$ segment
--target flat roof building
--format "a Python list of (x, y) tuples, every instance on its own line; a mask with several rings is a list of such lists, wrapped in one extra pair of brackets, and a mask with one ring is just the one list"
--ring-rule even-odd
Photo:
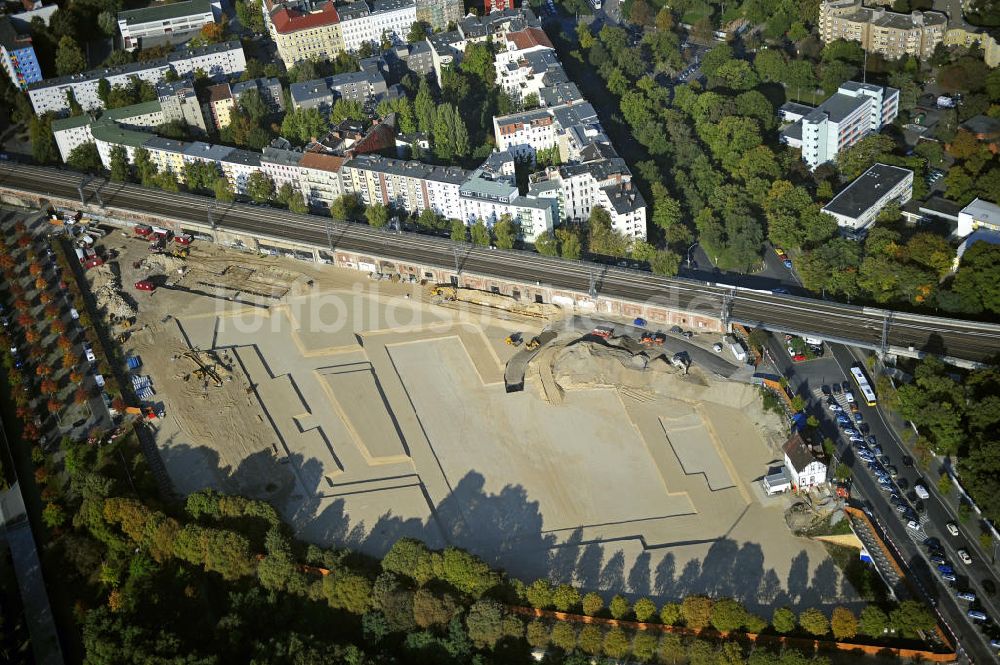
[(871, 167), (832, 199), (821, 211), (835, 217), (839, 225), (849, 236), (862, 233), (875, 222), (881, 210), (891, 203), (897, 203), (901, 206), (911, 199), (913, 187), (913, 171), (895, 166), (878, 163)]
[(218, 0), (181, 0), (177, 2), (155, 4), (144, 8), (122, 11), (117, 14), (117, 21), (124, 48), (129, 51), (142, 47), (146, 48), (164, 43), (179, 43), (195, 35), (204, 25), (215, 22), (221, 18), (221, 5)]

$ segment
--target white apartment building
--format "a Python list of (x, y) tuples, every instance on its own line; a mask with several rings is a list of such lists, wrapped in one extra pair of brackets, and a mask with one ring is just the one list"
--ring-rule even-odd
[(914, 171), (900, 167), (876, 163), (832, 199), (822, 210), (835, 218), (843, 231), (849, 235), (861, 234), (874, 224), (880, 212), (889, 204), (895, 202), (901, 206), (912, 198)]
[(246, 195), (246, 186), (251, 174), (261, 170), (261, 154), (243, 149), (235, 149), (220, 161), (223, 174), (227, 179), (236, 194), (241, 195)]
[(528, 242), (534, 242), (539, 235), (553, 230), (557, 217), (558, 204), (554, 199), (530, 195), (521, 197), (514, 177), (510, 175), (498, 174), (484, 168), (479, 168), (460, 187), (460, 198), (461, 219), (468, 225), (472, 225), (481, 219), (490, 227), (497, 223), (504, 215), (509, 215), (518, 226), (521, 237)]
[(353, 52), (359, 50), (364, 43), (380, 45), (384, 37), (393, 43), (405, 43), (410, 29), (416, 18), (416, 6), (414, 0), (372, 0), (370, 5), (362, 0), (338, 7), (341, 34), (345, 50)]
[(589, 219), (592, 209), (596, 206), (601, 206), (609, 213), (615, 230), (631, 238), (642, 239), (646, 238), (646, 213), (644, 199), (631, 182), (631, 174), (623, 160), (617, 157), (596, 159), (587, 162), (551, 167), (544, 172), (533, 175), (531, 188), (545, 189), (553, 193), (558, 202), (558, 215), (561, 220), (583, 222)]
[(273, 182), (276, 190), (287, 184), (297, 191), (301, 189), (302, 170), (299, 164), (303, 156), (303, 152), (299, 151), (271, 147), (263, 147), (260, 163), (261, 169)]
[(433, 166), (414, 161), (406, 161), (386, 158), (373, 154), (366, 154), (354, 158), (345, 163), (340, 171), (344, 194), (355, 194), (367, 205), (379, 203), (418, 213), (426, 209), (432, 209), (435, 213), (450, 219), (462, 219), (462, 214), (459, 202), (461, 185), (468, 179), (469, 173), (462, 168)]
[(199, 30), (206, 24), (216, 22), (221, 16), (221, 5), (219, 0), (182, 0), (178, 2), (158, 4), (143, 8), (118, 12), (117, 21), (124, 48), (129, 51), (137, 49), (144, 40), (157, 42), (170, 39), (179, 40), (186, 39)]
[(84, 110), (100, 109), (104, 106), (97, 93), (98, 84), (103, 77), (113, 86), (128, 86), (134, 77), (155, 84), (160, 81), (168, 70), (173, 69), (181, 78), (199, 69), (216, 78), (244, 72), (246, 62), (242, 47), (238, 41), (225, 43), (215, 44), (200, 48), (177, 51), (164, 58), (146, 62), (138, 62), (118, 67), (97, 69), (74, 75), (43, 80), (28, 87), (28, 95), (36, 114), (41, 115), (50, 111), (61, 114), (70, 111), (66, 93), (72, 92), (74, 97)]
[(802, 158), (811, 168), (835, 159), (840, 151), (849, 147), (869, 134), (880, 130), (882, 126), (893, 121), (898, 113), (899, 91), (893, 88), (851, 81), (843, 84), (836, 93), (814, 109), (803, 115), (793, 111), (784, 111), (785, 119), (794, 123), (781, 131), (781, 140), (791, 146), (801, 148)]
[(301, 170), (301, 178), (300, 185), (302, 194), (307, 205), (313, 209), (327, 209), (339, 197), (344, 193), (341, 181), (341, 169), (347, 160), (340, 156), (315, 152), (305, 152), (299, 165)]
[(859, 42), (864, 50), (881, 54), (888, 59), (897, 59), (905, 55), (911, 55), (921, 59), (929, 58), (933, 53), (936, 45), (944, 40), (948, 26), (948, 18), (944, 13), (933, 11), (916, 11), (906, 14), (889, 11), (883, 7), (873, 8), (864, 7), (861, 0), (827, 0), (820, 3), (818, 25), (820, 37), (825, 44), (840, 39)]
[(534, 159), (536, 151), (559, 147), (561, 159), (566, 161), (578, 159), (580, 151), (587, 145), (594, 142), (607, 142), (594, 107), (583, 100), (566, 104), (538, 109), (504, 116), (494, 116), (493, 123), (497, 149), (501, 151), (508, 150), (520, 157)]
[(150, 101), (105, 112), (98, 120), (94, 115), (86, 113), (72, 117), (55, 119), (52, 123), (52, 131), (63, 162), (66, 162), (73, 149), (85, 143), (94, 141), (92, 127), (96, 124), (118, 124), (125, 128), (136, 130), (152, 130), (165, 122), (165, 117), (159, 101)]

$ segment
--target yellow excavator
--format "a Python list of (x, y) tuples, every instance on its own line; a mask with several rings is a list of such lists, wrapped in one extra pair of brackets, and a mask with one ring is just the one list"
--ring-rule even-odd
[(505, 338), (505, 344), (516, 347), (520, 345), (523, 341), (521, 333), (515, 332)]
[(534, 350), (540, 346), (540, 340), (537, 336), (532, 338), (526, 343), (525, 348), (528, 350)]

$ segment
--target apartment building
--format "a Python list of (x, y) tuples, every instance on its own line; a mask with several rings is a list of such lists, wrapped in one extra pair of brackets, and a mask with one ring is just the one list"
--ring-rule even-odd
[(204, 25), (218, 21), (221, 17), (221, 3), (217, 0), (182, 0), (178, 2), (154, 4), (148, 7), (118, 12), (117, 21), (124, 48), (130, 52), (143, 46), (148, 47), (166, 43), (176, 43), (185, 41), (199, 31)]
[(292, 84), (290, 88), (292, 107), (297, 110), (316, 108), (327, 114), (337, 99), (341, 98), (358, 102), (364, 105), (372, 101), (377, 102), (389, 91), (382, 73), (377, 72), (363, 71), (340, 74), (323, 79), (319, 79)]
[(593, 149), (586, 154), (593, 160), (549, 168), (545, 171), (532, 176), (529, 191), (534, 187), (552, 192), (558, 202), (558, 219), (582, 223), (588, 219), (594, 206), (601, 206), (610, 213), (613, 228), (628, 237), (643, 239), (646, 235), (645, 201), (632, 182), (632, 176), (625, 163), (608, 147), (603, 150)]
[(428, 208), (448, 219), (462, 219), (462, 213), (459, 203), (461, 185), (469, 178), (469, 172), (461, 168), (428, 165), (420, 162), (391, 159), (371, 154), (356, 156), (345, 163), (340, 170), (344, 194), (354, 194), (367, 205), (377, 204), (390, 205), (411, 212), (420, 212)]
[(0, 61), (9, 79), (19, 90), (24, 90), (31, 84), (36, 83), (42, 80), (42, 73), (35, 53), (30, 35), (20, 32), (14, 25), (9, 17), (0, 17)]
[(404, 43), (412, 25), (416, 20), (416, 6), (414, 0), (358, 0), (339, 7), (341, 19), (341, 29), (345, 50), (352, 52), (358, 51), (365, 43), (378, 46), (385, 40), (393, 44)]
[(220, 162), (223, 174), (227, 179), (235, 194), (245, 196), (247, 183), (252, 174), (261, 170), (261, 153), (240, 149), (236, 149), (229, 153)]
[(260, 163), (262, 172), (270, 178), (274, 184), (276, 190), (287, 184), (295, 190), (300, 190), (302, 172), (300, 165), (303, 155), (302, 150), (294, 150), (270, 146), (263, 147)]
[(284, 111), (285, 103), (282, 86), (279, 79), (273, 77), (254, 79), (232, 83), (230, 87), (231, 96), (238, 102), (244, 93), (254, 90), (258, 92), (263, 102), (267, 105), (269, 112), (276, 113)]
[(892, 88), (850, 81), (843, 84), (837, 92), (814, 109), (803, 105), (782, 107), (784, 118), (793, 124), (781, 130), (781, 140), (791, 146), (801, 148), (803, 161), (813, 168), (836, 158), (837, 154), (883, 126), (893, 121), (898, 113), (899, 91)]
[(868, 8), (863, 6), (861, 0), (826, 0), (820, 4), (819, 17), (819, 33), (822, 41), (826, 43), (839, 39), (859, 42), (866, 51), (878, 53), (889, 59), (897, 59), (905, 55), (911, 55), (921, 59), (930, 58), (937, 44), (943, 41), (946, 33), (948, 20), (945, 14), (934, 11), (914, 11), (909, 14), (896, 13), (882, 8)]
[(544, 32), (537, 28), (529, 28), (522, 31), (508, 33), (506, 37), (505, 49), (498, 52), (495, 57), (496, 80), (498, 85), (521, 103), (525, 103), (530, 97), (540, 103), (541, 91), (545, 88), (570, 83), (556, 54)]
[(576, 160), (581, 149), (592, 142), (608, 141), (601, 127), (598, 116), (592, 105), (585, 101), (576, 101), (571, 104), (542, 108), (504, 116), (495, 116), (493, 122), (497, 149), (501, 151), (508, 150), (521, 157), (534, 159), (538, 151), (558, 147), (562, 161)]
[(304, 200), (311, 209), (318, 210), (328, 209), (331, 204), (344, 193), (341, 181), (341, 169), (348, 159), (341, 156), (319, 152), (306, 151), (303, 155), (299, 164), (301, 176), (300, 187)]
[(875, 223), (880, 212), (888, 205), (895, 202), (901, 206), (912, 198), (914, 172), (904, 168), (884, 164), (876, 163), (835, 196), (821, 211), (835, 217), (844, 235), (858, 237), (862, 235)]
[(508, 10), (515, 10), (515, 0), (484, 0), (484, 10), (486, 14)]
[(340, 16), (332, 0), (291, 0), (284, 2), (264, 0), (262, 6), (266, 27), (271, 38), (276, 45), (279, 56), (287, 67), (310, 58), (323, 60), (333, 58), (344, 50), (344, 42), (341, 33)]
[(177, 50), (166, 57), (149, 61), (132, 63), (118, 67), (97, 69), (74, 75), (43, 80), (29, 85), (27, 91), (35, 113), (39, 115), (52, 111), (61, 114), (70, 111), (66, 93), (71, 92), (78, 103), (86, 110), (103, 108), (103, 103), (97, 93), (98, 83), (103, 77), (113, 86), (127, 86), (134, 77), (155, 84), (160, 82), (168, 70), (172, 70), (180, 77), (191, 76), (196, 69), (200, 69), (213, 77), (221, 77), (241, 73), (245, 69), (246, 59), (241, 45), (237, 40), (198, 48)]
[(203, 113), (195, 92), (193, 80), (184, 79), (171, 82), (162, 81), (157, 84), (156, 89), (165, 122), (181, 122), (201, 134), (207, 134), (207, 129)]
[(539, 235), (552, 231), (557, 220), (558, 205), (556, 200), (529, 192), (527, 196), (520, 195), (514, 175), (495, 172), (483, 166), (473, 172), (460, 187), (460, 202), (461, 218), (468, 226), (483, 220), (490, 229), (506, 214), (517, 224), (520, 238), (533, 243)]
[(456, 30), (431, 34), (427, 38), (427, 42), (430, 46), (436, 79), (440, 85), (443, 68), (458, 65), (468, 44), (473, 43), (483, 43), (491, 38), (496, 43), (503, 43), (508, 32), (523, 30), (528, 27), (540, 27), (540, 22), (531, 10), (526, 7), (519, 10), (509, 9), (492, 13), (482, 17), (468, 16), (457, 23)]
[(152, 136), (141, 146), (149, 152), (151, 162), (156, 165), (158, 172), (162, 173), (171, 172), (181, 184), (185, 181), (185, 153), (191, 144), (187, 142), (158, 136)]
[(415, 0), (416, 20), (428, 24), (436, 32), (445, 31), (450, 23), (456, 23), (462, 19), (464, 12), (464, 5), (463, 0)]
[(67, 161), (70, 153), (78, 146), (95, 140), (93, 130), (94, 125), (112, 125), (135, 131), (152, 130), (165, 122), (164, 114), (159, 101), (151, 101), (107, 111), (99, 116), (95, 113), (85, 113), (77, 116), (54, 119), (51, 126), (54, 138), (63, 162)]

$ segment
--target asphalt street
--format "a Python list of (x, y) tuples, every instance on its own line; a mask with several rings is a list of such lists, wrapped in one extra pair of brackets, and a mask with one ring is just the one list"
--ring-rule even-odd
[[(857, 456), (838, 426), (823, 394), (823, 386), (847, 382), (851, 365), (861, 360), (846, 346), (827, 344), (824, 358), (797, 363), (792, 362), (779, 337), (773, 335), (768, 338), (767, 348), (772, 361), (782, 375), (788, 377), (791, 391), (809, 399), (808, 411), (820, 419), (822, 431), (837, 442), (837, 457), (852, 470), (852, 499), (864, 507), (894, 550), (923, 596), (933, 604), (943, 624), (948, 627), (964, 650), (965, 662), (987, 663), (996, 661), (996, 650), (991, 647), (981, 624), (968, 618), (969, 609), (981, 609), (991, 618), (1000, 617), (1000, 607), (997, 597), (986, 592), (982, 581), (989, 580), (995, 591), (1000, 581), (988, 558), (963, 526), (959, 536), (951, 536), (945, 529), (946, 522), (959, 520), (931, 482), (923, 482), (931, 497), (920, 502), (912, 489), (922, 479), (918, 469), (904, 464), (904, 458), (909, 454), (878, 408), (858, 403), (862, 416), (890, 464), (899, 470), (895, 486), (900, 499), (916, 510), (920, 526), (920, 531), (908, 529), (905, 519), (890, 502), (890, 492), (881, 489), (868, 465)], [(949, 564), (955, 570), (956, 582), (945, 582), (937, 572), (937, 564), (931, 562), (922, 541), (929, 537), (937, 538), (941, 542)], [(970, 566), (963, 564), (956, 553), (959, 548), (967, 549), (974, 560)], [(957, 599), (956, 592), (969, 590), (975, 593), (977, 600), (972, 603)], [(837, 402), (846, 409), (846, 400), (841, 396)], [(854, 394), (860, 393), (851, 381)]]

